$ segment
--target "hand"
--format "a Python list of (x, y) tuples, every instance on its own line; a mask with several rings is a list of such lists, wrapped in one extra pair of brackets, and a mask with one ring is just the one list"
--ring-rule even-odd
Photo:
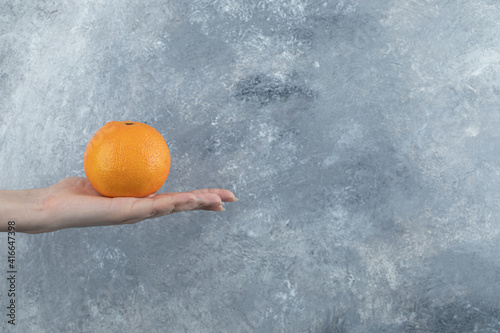
[[(16, 231), (30, 233), (38, 233), (49, 232), (67, 228), (129, 224), (136, 223), (143, 220), (178, 212), (194, 210), (223, 211), (223, 202), (232, 202), (237, 200), (232, 192), (222, 189), (208, 189), (179, 193), (168, 193), (154, 194), (144, 198), (124, 197), (110, 198), (101, 196), (91, 185), (86, 178), (76, 177), (68, 177), (49, 187), (37, 190), (28, 190), (24, 197), (26, 214), (22, 215), (23, 221), (16, 221)], [(1, 221), (2, 227), (6, 225), (8, 221)], [(11, 191), (19, 193), (24, 191)]]

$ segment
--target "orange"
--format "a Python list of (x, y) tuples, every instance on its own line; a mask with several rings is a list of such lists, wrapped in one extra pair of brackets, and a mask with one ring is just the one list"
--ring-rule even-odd
[(157, 192), (167, 179), (170, 169), (170, 155), (168, 147), (162, 135), (154, 128), (144, 123), (125, 121), (110, 121), (98, 130), (88, 143), (84, 155), (84, 168), (87, 178), (96, 191), (106, 197), (143, 197)]

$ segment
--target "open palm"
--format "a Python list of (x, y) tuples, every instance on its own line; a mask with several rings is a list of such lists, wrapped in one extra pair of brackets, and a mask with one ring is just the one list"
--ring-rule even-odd
[(223, 202), (232, 202), (237, 200), (232, 192), (224, 189), (204, 189), (187, 192), (181, 192), (154, 194), (144, 198), (124, 197), (110, 198), (102, 196), (93, 188), (86, 178), (78, 177), (68, 177), (49, 187), (45, 188), (41, 196), (43, 208), (42, 212), (44, 223), (38, 223), (31, 228), (33, 233), (47, 232), (67, 228), (113, 225), (136, 223), (143, 220), (183, 211), (196, 210), (223, 211)]

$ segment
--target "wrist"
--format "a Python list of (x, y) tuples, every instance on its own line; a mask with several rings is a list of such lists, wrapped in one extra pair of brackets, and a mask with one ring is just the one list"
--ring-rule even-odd
[(44, 227), (43, 218), (43, 202), (42, 197), (43, 189), (28, 190), (0, 190), (0, 231), (7, 231), (9, 221), (15, 221), (15, 231), (27, 233), (36, 233), (43, 232)]

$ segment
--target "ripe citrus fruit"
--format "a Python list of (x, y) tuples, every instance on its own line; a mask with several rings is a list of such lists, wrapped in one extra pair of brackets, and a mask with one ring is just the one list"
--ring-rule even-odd
[(127, 121), (113, 121), (107, 123), (95, 133), (89, 142), (84, 153), (84, 168), (87, 178), (96, 191), (104, 196), (113, 197), (141, 197), (150, 195), (158, 191), (167, 179), (170, 169), (170, 155), (168, 147), (162, 135), (152, 127), (143, 123)]

